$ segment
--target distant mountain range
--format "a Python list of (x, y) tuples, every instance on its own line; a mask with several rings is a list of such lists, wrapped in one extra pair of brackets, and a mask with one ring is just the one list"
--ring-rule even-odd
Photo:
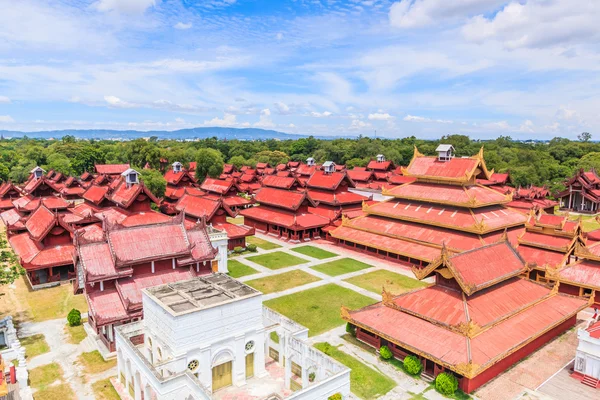
[[(48, 131), (26, 132), (16, 131), (0, 130), (0, 134), (5, 138), (18, 137), (41, 138), (45, 139), (58, 138), (69, 135), (82, 139), (100, 139), (129, 140), (155, 136), (161, 139), (188, 140), (201, 139), (216, 137), (220, 139), (235, 140), (262, 140), (271, 139), (284, 140), (304, 138), (310, 135), (290, 134), (277, 131), (251, 128), (198, 127), (198, 128), (183, 129), (174, 131), (166, 131), (106, 130), (98, 129), (84, 130), (72, 129)], [(328, 136), (319, 136), (320, 139), (333, 139), (340, 137)]]

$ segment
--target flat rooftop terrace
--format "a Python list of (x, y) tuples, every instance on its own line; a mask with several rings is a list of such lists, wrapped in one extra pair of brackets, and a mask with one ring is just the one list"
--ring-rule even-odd
[(262, 294), (260, 292), (224, 274), (218, 273), (153, 287), (143, 290), (161, 306), (170, 313), (176, 315), (194, 312), (221, 305), (233, 301), (237, 301)]

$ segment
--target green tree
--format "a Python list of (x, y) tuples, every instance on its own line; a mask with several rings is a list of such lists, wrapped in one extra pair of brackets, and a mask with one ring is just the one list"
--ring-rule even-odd
[(163, 176), (158, 170), (152, 169), (139, 169), (143, 183), (156, 197), (160, 198), (164, 196), (166, 189), (167, 182)]
[(8, 167), (2, 163), (0, 163), (0, 179), (1, 181), (5, 181), (8, 179), (10, 171)]
[(600, 173), (600, 152), (592, 152), (585, 155), (581, 158), (577, 164), (577, 168), (582, 168), (585, 170), (589, 170), (593, 168)]
[(592, 135), (588, 132), (582, 132), (579, 136), (578, 134), (578, 139), (583, 142), (589, 142), (591, 139)]
[(209, 148), (202, 148), (197, 152), (196, 159), (197, 166), (196, 167), (196, 178), (201, 181), (207, 176), (214, 178), (219, 177), (223, 170), (224, 161), (223, 160), (223, 156), (221, 152), (217, 150)]
[(15, 264), (10, 266), (2, 266), (0, 269), (0, 285), (13, 284), (16, 279), (25, 274), (25, 270), (18, 264)]
[(62, 154), (57, 153), (53, 153), (47, 157), (47, 162), (46, 169), (48, 170), (52, 169), (66, 175), (71, 175), (75, 172), (72, 167), (70, 159), (66, 156)]

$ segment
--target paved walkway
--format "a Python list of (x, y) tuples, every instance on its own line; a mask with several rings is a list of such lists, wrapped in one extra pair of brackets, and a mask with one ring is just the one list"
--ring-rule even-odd
[(97, 350), (95, 343), (89, 336), (79, 344), (75, 344), (69, 343), (69, 338), (65, 330), (66, 319), (57, 319), (37, 323), (29, 322), (22, 323), (19, 328), (19, 337), (24, 337), (39, 334), (43, 334), (50, 348), (50, 352), (42, 354), (27, 360), (27, 366), (29, 370), (44, 365), (54, 362), (58, 363), (64, 371), (63, 379), (70, 385), (78, 400), (94, 400), (95, 398), (91, 385), (96, 381), (108, 378), (117, 374), (116, 366), (102, 373), (91, 375), (85, 373), (82, 366), (78, 362), (78, 358), (81, 353)]

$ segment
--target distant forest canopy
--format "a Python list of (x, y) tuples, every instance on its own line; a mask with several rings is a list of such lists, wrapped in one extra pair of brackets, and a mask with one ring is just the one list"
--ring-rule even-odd
[[(406, 165), (411, 161), (415, 144), (421, 153), (434, 155), (438, 143), (448, 143), (455, 147), (457, 156), (472, 156), (484, 145), (484, 155), (488, 168), (500, 172), (510, 171), (514, 185), (547, 185), (553, 192), (562, 189), (564, 180), (569, 177), (579, 168), (600, 170), (600, 143), (590, 142), (591, 134), (581, 134), (579, 142), (557, 137), (546, 143), (526, 143), (515, 141), (505, 135), (490, 141), (473, 140), (463, 135), (447, 135), (438, 140), (423, 140), (413, 137), (398, 139), (368, 138), (324, 140), (313, 137), (279, 141), (274, 139), (259, 141), (218, 140), (214, 138), (192, 141), (159, 140), (155, 137), (130, 141), (90, 140), (80, 140), (68, 135), (59, 140), (17, 138), (0, 140), (0, 179), (21, 183), (28, 178), (30, 170), (38, 165), (47, 170), (53, 169), (67, 175), (79, 175), (86, 171), (94, 171), (94, 164), (113, 163), (129, 163), (135, 168), (141, 169), (147, 162), (156, 170), (162, 157), (171, 163), (178, 160), (186, 166), (193, 161), (197, 161), (197, 176), (218, 176), (221, 172), (223, 163), (254, 166), (258, 162), (267, 162), (274, 165), (292, 160), (301, 162), (312, 156), (317, 162), (332, 161), (349, 167), (364, 166), (379, 153), (398, 165)], [(157, 173), (146, 172), (146, 179), (161, 180)]]

